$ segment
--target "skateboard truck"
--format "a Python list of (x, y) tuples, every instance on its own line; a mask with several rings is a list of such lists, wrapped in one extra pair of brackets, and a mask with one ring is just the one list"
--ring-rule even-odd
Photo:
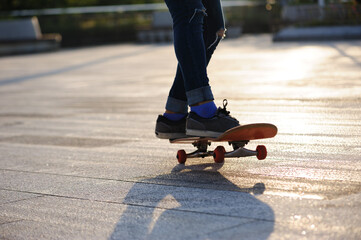
[(201, 157), (202, 158), (210, 156), (213, 156), (215, 163), (223, 163), (225, 158), (228, 158), (256, 156), (260, 160), (264, 160), (267, 155), (267, 151), (265, 146), (261, 145), (257, 146), (255, 151), (244, 148), (248, 141), (242, 142), (229, 142), (229, 145), (233, 146), (234, 150), (227, 152), (223, 146), (217, 146), (214, 151), (207, 151), (208, 147), (211, 143), (206, 141), (204, 142), (199, 141), (192, 144), (198, 149), (195, 151), (187, 154), (184, 150), (178, 150), (177, 155), (178, 162), (181, 164), (184, 164), (188, 158), (197, 158)]

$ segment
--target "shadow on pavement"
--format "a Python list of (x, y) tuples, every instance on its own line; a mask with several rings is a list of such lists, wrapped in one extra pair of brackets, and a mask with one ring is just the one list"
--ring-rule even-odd
[(356, 57), (352, 56), (349, 54), (339, 46), (338, 46), (335, 44), (329, 44), (329, 46), (330, 46), (335, 49), (335, 50), (339, 52), (339, 54), (346, 58), (347, 58), (353, 62), (355, 64), (361, 67), (361, 63)]
[(65, 73), (74, 71), (85, 68), (91, 67), (99, 64), (103, 64), (110, 61), (121, 58), (131, 57), (139, 55), (152, 50), (150, 46), (149, 49), (145, 50), (143, 49), (135, 51), (128, 53), (118, 54), (104, 57), (93, 60), (88, 61), (84, 61), (78, 64), (69, 65), (54, 69), (51, 69), (47, 71), (28, 75), (21, 76), (5, 79), (0, 79), (0, 87), (3, 86), (11, 84), (15, 84), (31, 80), (36, 79), (53, 76), (54, 75), (64, 74)]
[(177, 165), (170, 174), (159, 175), (154, 178), (144, 179), (133, 186), (128, 193), (123, 202), (127, 206), (109, 239), (267, 239), (274, 229), (274, 213), (270, 206), (257, 199), (254, 195), (263, 194), (266, 186), (262, 183), (258, 183), (249, 188), (240, 188), (227, 179), (218, 171), (223, 164), (201, 164), (191, 166)]

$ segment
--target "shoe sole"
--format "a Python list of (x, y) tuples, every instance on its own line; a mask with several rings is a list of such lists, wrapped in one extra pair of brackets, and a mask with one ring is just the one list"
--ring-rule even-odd
[(189, 136), (203, 137), (207, 137), (216, 138), (220, 136), (223, 132), (206, 131), (202, 130), (188, 129), (186, 129), (186, 135)]
[(164, 139), (174, 139), (181, 138), (185, 138), (188, 136), (184, 133), (167, 133), (155, 132), (157, 138)]

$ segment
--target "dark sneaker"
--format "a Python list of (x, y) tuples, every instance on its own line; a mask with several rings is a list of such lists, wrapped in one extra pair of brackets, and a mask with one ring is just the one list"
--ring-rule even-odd
[(190, 112), (187, 119), (186, 130), (186, 134), (189, 136), (208, 137), (212, 137), (216, 138), (226, 131), (232, 128), (240, 125), (237, 119), (230, 116), (230, 112), (226, 110), (227, 102), (225, 99), (222, 108), (219, 107), (214, 117), (210, 118), (203, 118), (193, 112)]
[(157, 120), (156, 123), (155, 133), (158, 138), (165, 139), (171, 139), (182, 138), (186, 137), (185, 131), (186, 121), (186, 117), (178, 121), (172, 121), (161, 115), (159, 115)]

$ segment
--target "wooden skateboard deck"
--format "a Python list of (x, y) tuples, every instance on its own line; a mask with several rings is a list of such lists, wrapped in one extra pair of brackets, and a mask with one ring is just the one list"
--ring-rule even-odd
[[(243, 147), (251, 140), (270, 138), (274, 137), (277, 133), (278, 129), (275, 125), (266, 123), (257, 123), (255, 124), (251, 124), (239, 126), (228, 130), (218, 137), (216, 138), (194, 137), (183, 138), (170, 140), (170, 143), (191, 144), (197, 148), (196, 151), (188, 154), (183, 150), (179, 150), (177, 154), (177, 158), (179, 163), (184, 164), (187, 158), (191, 158), (211, 156), (213, 155), (215, 161), (219, 163), (223, 162), (225, 157), (236, 157), (257, 156), (258, 159), (261, 160), (265, 159), (267, 155), (267, 151), (264, 145), (257, 146), (256, 151), (248, 150)], [(226, 153), (224, 146), (219, 146), (213, 151), (207, 151), (208, 146), (210, 146), (212, 142), (229, 142), (229, 144), (233, 146), (234, 150)]]

